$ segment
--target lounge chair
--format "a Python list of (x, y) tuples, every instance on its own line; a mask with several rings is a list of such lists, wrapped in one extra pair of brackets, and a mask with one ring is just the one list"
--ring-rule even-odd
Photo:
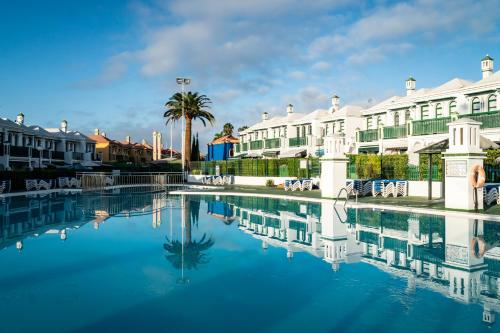
[(38, 190), (38, 183), (36, 179), (26, 179), (25, 182), (25, 186), (27, 191), (34, 191)]
[(499, 204), (500, 202), (499, 189), (500, 184), (496, 183), (487, 183), (489, 184), (485, 184), (483, 191), (483, 201), (485, 205)]
[(10, 180), (3, 180), (5, 181), (0, 181), (0, 194), (6, 193), (10, 192), (10, 189), (11, 185)]
[(37, 186), (37, 190), (48, 190), (52, 188), (52, 180), (39, 180)]
[(311, 191), (313, 187), (313, 183), (312, 179), (304, 179), (300, 181), (301, 185), (300, 190), (302, 191), (307, 190)]

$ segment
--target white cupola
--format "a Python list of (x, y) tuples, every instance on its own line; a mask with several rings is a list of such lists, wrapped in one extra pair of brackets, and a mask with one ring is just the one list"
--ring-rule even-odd
[(294, 106), (291, 104), (288, 105), (286, 111), (287, 109), (287, 114), (292, 114), (294, 111)]
[(94, 130), (94, 134), (96, 135), (100, 135), (100, 130), (101, 129), (97, 128)]
[(131, 136), (126, 136), (125, 140), (126, 142), (126, 143), (130, 144), (131, 142)]
[(336, 95), (335, 95), (331, 97), (332, 109), (332, 113), (338, 111), (339, 111), (340, 107), (340, 97)]
[(267, 121), (269, 118), (269, 114), (267, 112), (263, 112), (262, 115), (262, 121)]
[(19, 113), (16, 117), (16, 121), (15, 122), (19, 125), (23, 125), (24, 123), (24, 115), (23, 113)]
[(416, 81), (411, 75), (406, 81), (406, 88), (407, 96), (408, 96), (414, 93), (416, 88)]
[(484, 79), (492, 75), (493, 74), (494, 66), (494, 59), (492, 58), (488, 55), (487, 55), (481, 60), (482, 78)]
[(68, 123), (66, 120), (64, 120), (61, 122), (60, 129), (61, 131), (65, 133), (67, 133)]

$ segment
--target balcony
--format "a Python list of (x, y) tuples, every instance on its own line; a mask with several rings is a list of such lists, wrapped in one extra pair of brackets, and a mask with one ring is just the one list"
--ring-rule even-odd
[(257, 140), (255, 141), (251, 141), (250, 144), (250, 150), (259, 150), (263, 148), (263, 141), (261, 140)]
[(10, 156), (17, 157), (28, 157), (29, 155), (29, 147), (25, 147), (11, 146), (10, 149)]
[(495, 110), (497, 111), (482, 112), (484, 113), (468, 114), (460, 115), (459, 118), (468, 118), (482, 123), (481, 127), (482, 129), (489, 128), (495, 128), (500, 127), (500, 110)]
[(72, 152), (72, 159), (75, 160), (83, 160), (83, 153), (79, 152)]
[(274, 138), (270, 139), (266, 139), (265, 142), (265, 148), (268, 149), (276, 148), (280, 148), (280, 138)]
[(64, 160), (64, 152), (58, 151), (52, 151), (52, 159), (63, 160)]
[(307, 145), (307, 137), (298, 137), (294, 138), (290, 138), (289, 141), (289, 146), (292, 147), (304, 146)]
[(447, 124), (451, 121), (451, 117), (445, 117), (441, 118), (423, 120), (413, 121), (411, 127), (412, 125), (412, 135), (416, 136), (421, 135), (426, 135), (446, 133), (448, 132), (448, 128)]
[(407, 137), (407, 129), (406, 125), (401, 125), (399, 126), (394, 126), (384, 127), (383, 130), (383, 138), (386, 139), (392, 139), (403, 138)]
[(40, 156), (40, 151), (34, 148), (31, 151), (31, 157), (34, 158), (39, 158)]
[(237, 144), (233, 147), (235, 147), (235, 153), (240, 153), (241, 147), (240, 149), (240, 144)]
[(370, 142), (377, 141), (378, 139), (378, 129), (367, 129), (369, 130), (359, 131), (359, 142)]
[(242, 150), (242, 152), (247, 151), (248, 151), (248, 143), (243, 143), (242, 146), (241, 152)]

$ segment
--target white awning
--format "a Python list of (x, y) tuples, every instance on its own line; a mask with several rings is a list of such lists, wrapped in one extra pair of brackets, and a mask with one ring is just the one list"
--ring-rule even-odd
[(85, 167), (96, 167), (101, 165), (101, 164), (91, 161), (82, 161), (80, 164)]
[(291, 149), (280, 153), (279, 158), (300, 157), (303, 156), (305, 156), (307, 150), (299, 148), (297, 149)]

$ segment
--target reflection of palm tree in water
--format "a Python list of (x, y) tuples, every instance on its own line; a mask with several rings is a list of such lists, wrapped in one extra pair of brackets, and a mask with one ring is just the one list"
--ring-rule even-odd
[(182, 221), (185, 232), (185, 236), (182, 241), (167, 238), (163, 248), (167, 251), (166, 258), (176, 269), (196, 269), (201, 264), (205, 264), (209, 262), (209, 258), (202, 252), (213, 246), (214, 244), (212, 237), (208, 236), (204, 233), (199, 240), (193, 240), (192, 231), (192, 225), (198, 226), (198, 222), (200, 203), (199, 201), (193, 201), (183, 196), (184, 206), (182, 210), (183, 217)]

